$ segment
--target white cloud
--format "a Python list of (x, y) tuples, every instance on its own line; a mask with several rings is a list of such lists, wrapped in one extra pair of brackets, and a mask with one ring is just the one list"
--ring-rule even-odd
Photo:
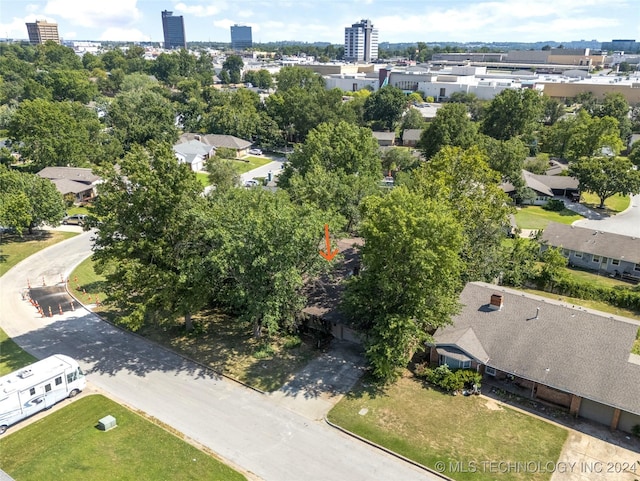
[(203, 4), (193, 5), (186, 5), (185, 3), (181, 2), (175, 5), (174, 10), (178, 13), (189, 14), (198, 17), (204, 17), (216, 15), (227, 8), (226, 2), (218, 1)]
[(238, 11), (237, 14), (239, 17), (244, 18), (249, 18), (253, 16), (254, 15), (253, 11), (249, 10), (241, 9), (243, 10)]
[(28, 35), (26, 25), (27, 22), (34, 22), (37, 20), (44, 20), (55, 23), (55, 19), (42, 15), (28, 15), (21, 18), (17, 17), (13, 17), (10, 22), (0, 23), (0, 36), (10, 38), (23, 39), (27, 39)]
[(138, 0), (49, 0), (44, 9), (45, 13), (59, 16), (69, 21), (70, 25), (85, 27), (97, 27), (112, 26), (117, 29), (125, 25), (130, 25), (141, 19), (142, 15), (136, 4)]
[(150, 40), (149, 36), (144, 34), (138, 29), (132, 28), (110, 27), (103, 31), (99, 39), (100, 40), (123, 41), (146, 41)]

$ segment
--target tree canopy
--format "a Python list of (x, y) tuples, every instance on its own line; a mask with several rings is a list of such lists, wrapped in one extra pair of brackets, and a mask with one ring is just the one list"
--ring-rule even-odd
[(610, 156), (595, 156), (582, 158), (570, 164), (569, 173), (578, 179), (581, 190), (595, 193), (600, 201), (600, 207), (604, 209), (604, 203), (606, 199), (617, 193), (624, 195), (640, 193), (640, 171), (634, 169), (631, 161), (626, 158)]
[(513, 137), (529, 133), (536, 129), (542, 119), (543, 107), (543, 99), (538, 91), (531, 89), (506, 89), (492, 99), (485, 109), (482, 122), (482, 132), (498, 140), (507, 140)]

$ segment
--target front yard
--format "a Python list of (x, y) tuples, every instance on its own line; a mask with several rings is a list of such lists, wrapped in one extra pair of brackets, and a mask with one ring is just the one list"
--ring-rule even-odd
[[(207, 310), (193, 316), (194, 330), (190, 333), (186, 333), (181, 323), (145, 326), (139, 334), (202, 363), (218, 371), (264, 391), (273, 391), (281, 387), (293, 373), (305, 366), (307, 362), (318, 354), (312, 342), (304, 342), (296, 336), (286, 336), (268, 341), (253, 338), (251, 326), (216, 310)], [(73, 295), (85, 304), (95, 303), (97, 298), (100, 302), (105, 301), (104, 286), (104, 279), (95, 273), (92, 259), (88, 258), (79, 265), (70, 276), (69, 288)], [(107, 319), (114, 321), (118, 313), (109, 310), (107, 306), (101, 305), (93, 309)]]
[(242, 174), (267, 164), (273, 160), (267, 158), (252, 156), (248, 156), (241, 159), (234, 159), (233, 162), (234, 167), (238, 174)]
[(517, 226), (521, 229), (531, 229), (538, 230), (543, 229), (547, 226), (549, 222), (557, 222), (569, 225), (576, 221), (584, 218), (582, 216), (566, 208), (561, 211), (557, 212), (545, 210), (540, 206), (521, 206), (517, 208), (515, 216)]
[(556, 463), (568, 434), (566, 430), (500, 404), (494, 400), (478, 396), (452, 396), (427, 387), (413, 377), (404, 377), (390, 387), (383, 393), (379, 393), (364, 383), (337, 404), (327, 417), (331, 422), (457, 480), (489, 481), (503, 480), (541, 481), (550, 479), (551, 472), (516, 472), (512, 469), (502, 473), (495, 463)]
[(0, 234), (0, 276), (24, 259), (34, 254), (40, 250), (77, 235), (76, 233), (71, 232), (67, 232), (36, 230), (32, 236), (25, 233), (22, 237), (14, 234)]

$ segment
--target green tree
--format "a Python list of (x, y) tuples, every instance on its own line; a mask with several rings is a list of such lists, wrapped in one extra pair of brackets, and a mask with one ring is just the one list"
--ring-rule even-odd
[(100, 133), (102, 126), (97, 116), (96, 112), (76, 102), (53, 102), (40, 99), (23, 101), (12, 116), (8, 126), (8, 136), (17, 150), (24, 159), (32, 161), (34, 169), (40, 169), (46, 166), (83, 166), (100, 157)]
[(98, 94), (98, 90), (96, 84), (88, 79), (87, 72), (79, 70), (54, 70), (49, 75), (49, 79), (48, 83), (51, 89), (53, 95), (53, 99), (59, 101), (67, 100), (76, 101), (85, 104), (94, 99)]
[(281, 93), (295, 87), (311, 91), (317, 91), (325, 88), (325, 84), (324, 79), (318, 74), (306, 68), (295, 66), (284, 66), (276, 76), (277, 84), (277, 91)]
[(548, 248), (543, 251), (540, 257), (543, 262), (538, 278), (538, 282), (541, 287), (552, 291), (556, 284), (566, 277), (564, 269), (567, 265), (568, 261), (566, 257), (563, 256), (561, 248)]
[(18, 234), (22, 235), (25, 227), (31, 235), (34, 229), (46, 224), (57, 226), (64, 216), (64, 204), (63, 199), (53, 183), (34, 174), (20, 172), (8, 169), (4, 165), (0, 165), (0, 225), (14, 228)]
[(421, 129), (425, 127), (426, 123), (421, 114), (417, 109), (413, 108), (409, 108), (406, 112), (402, 118), (400, 126), (403, 133), (407, 129)]
[(565, 114), (566, 110), (565, 105), (557, 99), (546, 96), (543, 97), (544, 109), (544, 123), (547, 125), (552, 125), (556, 122)]
[(387, 172), (409, 171), (420, 165), (421, 159), (410, 152), (409, 150), (401, 148), (390, 148), (382, 153), (382, 166), (384, 171)]
[(170, 101), (152, 90), (136, 90), (119, 93), (110, 105), (107, 116), (109, 124), (113, 127), (115, 135), (123, 145), (126, 151), (135, 143), (143, 145), (152, 140), (160, 142), (164, 141), (174, 143), (178, 136), (175, 124), (176, 113)]
[(445, 147), (429, 162), (412, 172), (410, 187), (423, 195), (425, 199), (438, 199), (442, 204), (451, 206), (457, 220), (463, 227), (463, 242), (460, 255), (465, 264), (463, 278), (464, 282), (481, 280), (488, 281), (493, 279), (502, 271), (504, 259), (501, 245), (510, 227), (509, 216), (512, 212), (508, 198), (500, 187), (500, 174), (489, 166), (486, 152), (476, 147), (465, 150), (457, 147)]
[(328, 212), (338, 212), (346, 219), (348, 231), (355, 226), (358, 218), (358, 205), (363, 198), (377, 191), (377, 185), (382, 176), (382, 170), (377, 144), (369, 129), (359, 127), (342, 121), (337, 124), (323, 123), (311, 131), (303, 144), (298, 145), (290, 157), (284, 172), (279, 176), (278, 185), (288, 191), (295, 203), (311, 203)]
[(395, 124), (401, 117), (407, 106), (407, 100), (402, 90), (391, 86), (387, 86), (380, 89), (369, 96), (365, 102), (364, 107), (364, 119), (372, 123), (374, 128), (379, 128), (386, 129), (390, 131), (394, 129)]
[(488, 156), (488, 160), (490, 167), (500, 173), (503, 181), (508, 181), (517, 188), (523, 186), (522, 172), (525, 160), (529, 151), (526, 145), (518, 138), (514, 138), (504, 141), (500, 141), (487, 136), (478, 136), (478, 145), (486, 151)]
[(624, 96), (620, 93), (612, 93), (610, 92), (605, 94), (603, 101), (598, 110), (596, 116), (601, 118), (606, 117), (610, 117), (614, 118), (618, 121), (619, 133), (621, 139), (625, 145), (632, 132), (631, 125), (631, 121), (629, 115), (630, 107)]
[(208, 177), (211, 185), (215, 186), (217, 192), (224, 191), (237, 186), (240, 184), (240, 176), (234, 167), (233, 161), (217, 152), (216, 155), (209, 158), (206, 163), (205, 168), (209, 175)]
[(212, 275), (224, 280), (218, 299), (240, 314), (240, 320), (251, 323), (255, 337), (293, 331), (298, 327), (299, 313), (306, 303), (303, 289), (309, 279), (313, 279), (330, 265), (318, 253), (318, 246), (324, 232), (324, 223), (333, 225), (330, 217), (310, 206), (299, 206), (292, 203), (284, 191), (271, 192), (260, 189), (231, 189), (222, 194), (210, 197), (207, 210), (210, 214), (210, 227), (206, 230), (219, 248), (210, 251), (208, 260), (214, 267)]
[(597, 195), (600, 201), (600, 208), (604, 208), (604, 203), (606, 199), (617, 193), (624, 195), (640, 193), (640, 171), (635, 170), (631, 161), (623, 157), (585, 157), (570, 164), (569, 174), (579, 179), (580, 190), (591, 192)]
[(484, 104), (476, 95), (472, 93), (459, 92), (455, 92), (450, 95), (448, 103), (461, 103), (465, 105), (470, 114), (471, 118), (474, 122), (479, 121), (482, 117), (484, 109)]
[(186, 329), (191, 330), (191, 315), (209, 303), (212, 295), (205, 260), (212, 246), (193, 238), (203, 231), (203, 222), (193, 205), (201, 199), (202, 186), (186, 164), (178, 164), (169, 145), (151, 143), (147, 150), (137, 145), (121, 160), (119, 170), (109, 167), (102, 172), (104, 183), (99, 186), (99, 194), (89, 223), (98, 228), (95, 243), (96, 270), (107, 277), (107, 299), (125, 313), (118, 320), (134, 331), (141, 328), (145, 323), (171, 321), (184, 316)]
[(223, 70), (229, 71), (229, 75), (231, 83), (239, 83), (241, 79), (241, 74), (244, 63), (241, 57), (236, 55), (229, 55), (223, 63)]
[(504, 270), (502, 274), (502, 282), (507, 285), (518, 287), (523, 287), (528, 280), (533, 278), (536, 270), (536, 262), (538, 258), (539, 248), (538, 243), (530, 239), (526, 239), (516, 235), (511, 242), (509, 246), (505, 251), (505, 255), (507, 259)]
[(457, 103), (448, 103), (441, 107), (437, 112), (435, 117), (422, 132), (421, 137), (417, 145), (427, 160), (436, 155), (444, 146), (455, 146), (465, 148), (470, 147), (474, 142), (477, 136), (477, 129), (475, 124), (470, 120), (467, 109), (463, 104)]
[(393, 380), (401, 368), (405, 367), (415, 352), (421, 350), (429, 337), (428, 332), (448, 323), (458, 309), (458, 295), (461, 289), (460, 272), (463, 265), (458, 254), (462, 241), (461, 227), (447, 206), (398, 186), (383, 197), (369, 197), (363, 204), (363, 220), (360, 229), (365, 241), (362, 251), (362, 270), (360, 275), (351, 278), (348, 283), (343, 308), (359, 325), (365, 335), (366, 354), (376, 376), (384, 380)]
[(483, 133), (499, 140), (507, 140), (513, 137), (529, 133), (536, 129), (541, 120), (543, 109), (543, 100), (538, 91), (531, 89), (506, 89), (496, 96), (486, 107), (482, 124)]
[(640, 142), (636, 141), (633, 145), (631, 151), (628, 156), (628, 158), (635, 166), (640, 168)]

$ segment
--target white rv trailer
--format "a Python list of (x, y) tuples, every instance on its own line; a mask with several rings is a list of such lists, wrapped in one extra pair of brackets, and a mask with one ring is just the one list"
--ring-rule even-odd
[(0, 378), (0, 434), (4, 433), (7, 427), (40, 411), (49, 408), (59, 401), (68, 397), (73, 397), (83, 390), (86, 385), (86, 379), (77, 362), (69, 356), (57, 354), (46, 358)]

